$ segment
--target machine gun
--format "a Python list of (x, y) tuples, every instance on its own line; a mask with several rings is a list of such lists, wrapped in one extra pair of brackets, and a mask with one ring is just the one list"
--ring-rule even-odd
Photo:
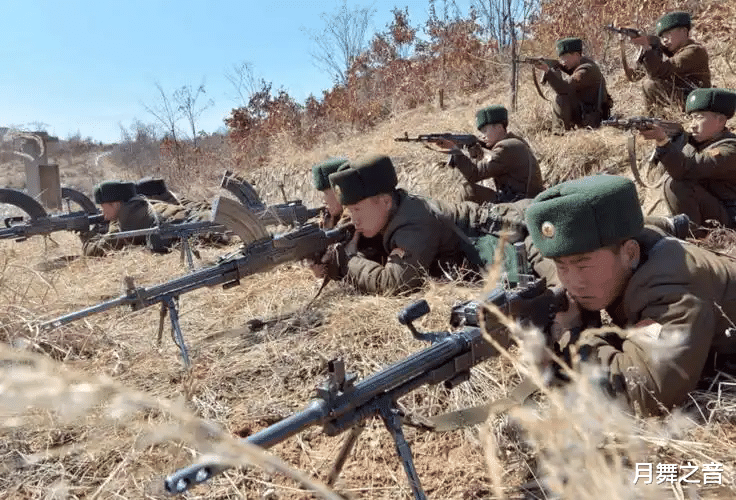
[(162, 223), (154, 227), (136, 230), (116, 232), (107, 234), (103, 237), (107, 240), (134, 239), (144, 237), (148, 239), (149, 245), (155, 252), (167, 248), (174, 240), (179, 240), (181, 244), (181, 256), (182, 260), (186, 259), (189, 269), (194, 269), (194, 264), (192, 256), (192, 250), (189, 241), (192, 236), (205, 233), (220, 233), (225, 234), (227, 229), (224, 225), (209, 221), (198, 221), (200, 222), (180, 223)]
[(403, 137), (394, 138), (394, 141), (401, 142), (412, 142), (433, 143), (441, 139), (453, 141), (457, 146), (471, 147), (477, 145), (487, 148), (483, 140), (472, 134), (435, 133), (421, 134), (415, 137), (410, 137), (406, 131)]
[(229, 170), (225, 170), (220, 186), (233, 194), (241, 203), (255, 214), (260, 222), (266, 225), (294, 225), (303, 224), (320, 214), (321, 208), (308, 208), (304, 206), (301, 200), (287, 201), (286, 203), (267, 206), (261, 199), (252, 185)]
[(57, 215), (47, 213), (44, 207), (32, 197), (21, 191), (9, 188), (0, 188), (0, 204), (7, 204), (15, 206), (27, 214), (29, 218), (21, 216), (12, 216), (4, 218), (4, 228), (0, 228), (0, 239), (14, 239), (19, 242), (24, 241), (32, 236), (41, 235), (45, 236), (58, 231), (101, 232), (106, 232), (107, 224), (102, 215), (98, 213), (94, 204), (81, 193), (65, 186), (62, 190), (62, 198), (77, 203), (84, 210), (65, 213)]
[[(226, 289), (238, 285), (243, 277), (270, 270), (280, 264), (322, 255), (332, 243), (347, 242), (352, 238), (354, 231), (350, 225), (326, 231), (321, 230), (316, 224), (308, 224), (281, 235), (271, 236), (262, 231), (262, 226), (253, 231), (254, 238), (249, 238), (237, 224), (232, 224), (233, 229), (246, 244), (239, 252), (223, 257), (217, 264), (162, 284), (149, 287), (135, 287), (132, 278), (125, 278), (126, 293), (119, 297), (46, 322), (40, 325), (40, 329), (50, 329), (65, 325), (81, 318), (116, 307), (128, 305), (135, 311), (160, 303), (161, 309), (158, 338), (160, 344), (166, 314), (170, 318), (172, 337), (179, 348), (185, 365), (190, 365), (187, 349), (181, 331), (178, 318), (178, 298), (185, 293), (201, 288), (221, 285)], [(221, 223), (219, 207), (220, 202), (228, 199), (218, 199), (213, 206), (216, 221)], [(239, 219), (241, 225), (254, 222), (243, 220), (249, 214), (244, 210)]]
[[(361, 423), (370, 417), (379, 416), (392, 436), (415, 498), (420, 499), (426, 498), (414, 465), (410, 448), (403, 433), (397, 399), (424, 385), (443, 384), (449, 389), (467, 380), (472, 367), (497, 354), (496, 350), (484, 337), (482, 330), (477, 326), (468, 326), (458, 331), (420, 333), (411, 323), (429, 312), (429, 305), (423, 300), (411, 305), (399, 314), (399, 322), (407, 326), (416, 339), (430, 342), (431, 346), (413, 354), (358, 383), (355, 376), (346, 374), (343, 360), (337, 359), (328, 362), (328, 380), (317, 388), (317, 397), (304, 410), (250, 436), (244, 440), (267, 449), (312, 426), (320, 425), (328, 436), (335, 436), (350, 428), (351, 433), (339, 454), (329, 478), (328, 485), (336, 479), (363, 427)], [(552, 294), (546, 291), (546, 283), (543, 278), (534, 280), (527, 285), (510, 290), (501, 287), (493, 293), (493, 302), (503, 311), (511, 311), (520, 300), (544, 297), (549, 299), (534, 304), (541, 318), (552, 318), (552, 313), (568, 307), (564, 294)], [(180, 494), (197, 484), (204, 482), (228, 469), (227, 465), (212, 461), (189, 466), (165, 478), (165, 489), (171, 493)], [(485, 328), (499, 329), (504, 327), (488, 317)]]

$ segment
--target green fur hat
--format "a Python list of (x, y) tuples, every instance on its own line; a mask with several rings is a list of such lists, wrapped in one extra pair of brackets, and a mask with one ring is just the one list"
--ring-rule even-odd
[(136, 193), (147, 197), (152, 196), (159, 196), (168, 192), (168, 189), (163, 178), (155, 178), (147, 177), (138, 181), (135, 186), (136, 186)]
[(94, 191), (94, 196), (96, 204), (109, 203), (117, 201), (126, 202), (137, 194), (135, 184), (131, 182), (111, 181), (107, 181), (98, 185)]
[(394, 191), (398, 182), (394, 166), (390, 158), (384, 155), (375, 155), (344, 164), (334, 173), (329, 176), (330, 183), (340, 203), (345, 206), (355, 204), (369, 197), (384, 193), (390, 193)]
[(345, 158), (331, 158), (312, 167), (312, 170), (314, 186), (317, 190), (322, 191), (330, 188), (329, 175), (337, 171), (340, 167), (349, 161)]
[(690, 92), (686, 101), (686, 112), (689, 113), (699, 111), (709, 111), (722, 114), (729, 118), (733, 117), (736, 107), (736, 93), (725, 89), (713, 88), (697, 88)]
[(643, 229), (643, 216), (634, 182), (625, 178), (612, 175), (595, 175), (565, 182), (548, 189), (536, 196), (526, 212), (526, 222), (534, 244), (545, 257), (557, 257), (593, 251), (635, 236)]
[(657, 36), (661, 36), (664, 32), (677, 27), (685, 27), (689, 29), (691, 28), (691, 17), (689, 13), (680, 11), (668, 13), (661, 17), (657, 22), (655, 26), (655, 32)]
[(480, 130), (487, 124), (493, 124), (502, 123), (506, 125), (508, 124), (508, 111), (504, 106), (498, 105), (494, 105), (478, 110), (476, 114), (476, 121), (477, 129)]
[(583, 43), (581, 39), (576, 37), (568, 37), (570, 38), (559, 39), (556, 43), (557, 52), (558, 56), (568, 53), (574, 52), (578, 52), (582, 53), (583, 49)]

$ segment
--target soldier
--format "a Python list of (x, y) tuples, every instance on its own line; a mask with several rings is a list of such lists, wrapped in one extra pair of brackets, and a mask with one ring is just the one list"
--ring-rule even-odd
[[(554, 262), (555, 276), (566, 290), (570, 301), (569, 310), (556, 315), (557, 327), (565, 333), (559, 337), (559, 345), (568, 355), (573, 344), (582, 360), (598, 364), (604, 371), (603, 384), (610, 394), (625, 400), (634, 408), (647, 415), (663, 413), (684, 402), (716, 355), (726, 357), (736, 353), (736, 336), (730, 334), (736, 315), (736, 261), (681, 240), (667, 237), (659, 229), (645, 225), (635, 185), (623, 177), (598, 175), (561, 183), (537, 196), (526, 211), (526, 220), (532, 241), (541, 254)], [(600, 326), (600, 310), (606, 311), (616, 327), (600, 330), (584, 330)], [(624, 332), (616, 328), (632, 328)]]
[(172, 204), (177, 205), (181, 204), (179, 200), (168, 188), (165, 183), (164, 179), (160, 178), (155, 178), (147, 177), (140, 180), (136, 183), (136, 190), (137, 194), (141, 195), (151, 200), (161, 201)]
[[(397, 178), (394, 166), (388, 157), (378, 155), (347, 163), (329, 177), (330, 183), (340, 203), (348, 209), (357, 234), (350, 244), (337, 246), (324, 257), (325, 272), (335, 279), (345, 278), (361, 292), (380, 294), (395, 294), (414, 290), (423, 285), (425, 274), (443, 276), (443, 267), (463, 264), (464, 258), (462, 250), (461, 232), (446, 218), (435, 212), (427, 201), (397, 188)], [(386, 256), (378, 261), (370, 259), (357, 253), (357, 236), (369, 238), (380, 236)]]
[[(511, 202), (536, 196), (543, 188), (541, 172), (537, 161), (527, 142), (518, 136), (508, 131), (508, 113), (505, 107), (497, 105), (481, 109), (476, 113), (476, 128), (483, 134), (485, 145), (489, 150), (479, 161), (475, 162), (460, 149), (452, 140), (440, 139), (434, 142), (446, 150), (451, 156), (448, 165), (458, 169), (465, 179), (463, 200), (479, 203), (489, 202), (494, 203)], [(493, 179), (496, 190), (477, 184), (486, 179)]]
[[(154, 252), (167, 252), (174, 240), (164, 241), (156, 235), (143, 236), (132, 238), (121, 238), (107, 237), (112, 233), (152, 228), (163, 222), (170, 223), (182, 223), (208, 220), (210, 214), (189, 210), (181, 205), (175, 205), (158, 201), (150, 201), (136, 193), (135, 184), (128, 182), (108, 181), (102, 183), (95, 188), (94, 195), (96, 203), (101, 205), (104, 219), (110, 222), (107, 235), (95, 234), (80, 234), (83, 244), (83, 253), (88, 256), (104, 256), (108, 251), (120, 249), (128, 245), (148, 245)], [(221, 233), (208, 233), (198, 235), (198, 239), (214, 244), (227, 244), (230, 237)]]
[(329, 175), (337, 171), (337, 169), (349, 161), (344, 158), (333, 158), (317, 164), (312, 167), (313, 180), (315, 189), (322, 192), (325, 209), (322, 216), (321, 225), (324, 229), (331, 229), (335, 227), (342, 216), (343, 212), (343, 208), (335, 195), (329, 182)]
[(557, 41), (556, 46), (560, 64), (552, 68), (544, 62), (535, 63), (536, 68), (544, 72), (543, 83), (548, 83), (556, 94), (553, 110), (554, 114), (562, 123), (566, 131), (577, 127), (599, 127), (602, 120), (609, 118), (613, 101), (608, 93), (605, 80), (597, 64), (592, 60), (582, 55), (583, 49), (582, 39), (577, 38), (566, 38)]
[(652, 112), (658, 107), (676, 103), (681, 110), (684, 106), (686, 98), (693, 89), (710, 87), (711, 81), (707, 50), (690, 38), (691, 18), (687, 12), (671, 12), (659, 19), (655, 27), (656, 37), (644, 36), (631, 39), (632, 43), (641, 46), (642, 52), (638, 61), (644, 68), (647, 74), (642, 87), (648, 111)]
[(726, 128), (726, 121), (733, 116), (736, 109), (736, 93), (722, 89), (694, 89), (687, 99), (685, 109), (692, 119), (691, 132), (685, 138), (688, 142), (682, 147), (672, 142), (661, 127), (656, 126), (640, 132), (647, 139), (656, 141), (655, 157), (668, 173), (663, 186), (664, 196), (672, 214), (685, 213), (698, 227), (708, 220), (715, 220), (728, 227), (735, 228), (736, 208), (736, 136)]

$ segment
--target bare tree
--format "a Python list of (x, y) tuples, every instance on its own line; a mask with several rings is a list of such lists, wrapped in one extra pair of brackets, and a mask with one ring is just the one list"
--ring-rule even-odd
[(539, 14), (541, 0), (473, 0), (472, 5), (483, 23), (489, 39), (497, 43), (499, 51), (504, 52), (511, 49), (515, 40), (524, 39), (528, 33), (528, 28), (531, 21)]
[(187, 121), (191, 129), (193, 145), (197, 148), (197, 136), (196, 123), (198, 119), (205, 110), (214, 105), (214, 99), (207, 100), (204, 104), (198, 105), (198, 99), (206, 94), (204, 81), (195, 89), (190, 85), (183, 86), (174, 92), (173, 98), (178, 110)]
[(174, 143), (175, 147), (179, 147), (178, 130), (177, 124), (183, 116), (181, 111), (173, 100), (166, 93), (159, 82), (155, 83), (159, 95), (159, 99), (156, 103), (149, 105), (142, 103), (145, 110), (154, 117), (163, 130), (166, 136)]
[(251, 95), (257, 92), (258, 85), (258, 81), (254, 74), (251, 63), (243, 61), (237, 64), (234, 64), (230, 71), (226, 71), (225, 75), (228, 80), (234, 87), (236, 94), (233, 99), (238, 103), (239, 107), (243, 107), (247, 106)]
[(343, 84), (347, 82), (348, 73), (354, 61), (367, 47), (367, 35), (368, 27), (376, 10), (371, 7), (348, 7), (347, 0), (343, 0), (342, 5), (332, 14), (322, 13), (321, 17), (325, 24), (323, 31), (319, 32), (306, 31), (315, 46), (311, 54), (316, 66), (331, 75), (335, 82)]

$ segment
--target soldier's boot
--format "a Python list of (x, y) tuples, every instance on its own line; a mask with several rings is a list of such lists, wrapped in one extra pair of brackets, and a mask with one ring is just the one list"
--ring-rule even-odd
[(645, 225), (653, 225), (663, 230), (669, 234), (679, 239), (693, 238), (698, 239), (706, 237), (709, 231), (707, 228), (697, 225), (685, 214), (678, 214), (673, 216), (647, 216), (644, 220)]

